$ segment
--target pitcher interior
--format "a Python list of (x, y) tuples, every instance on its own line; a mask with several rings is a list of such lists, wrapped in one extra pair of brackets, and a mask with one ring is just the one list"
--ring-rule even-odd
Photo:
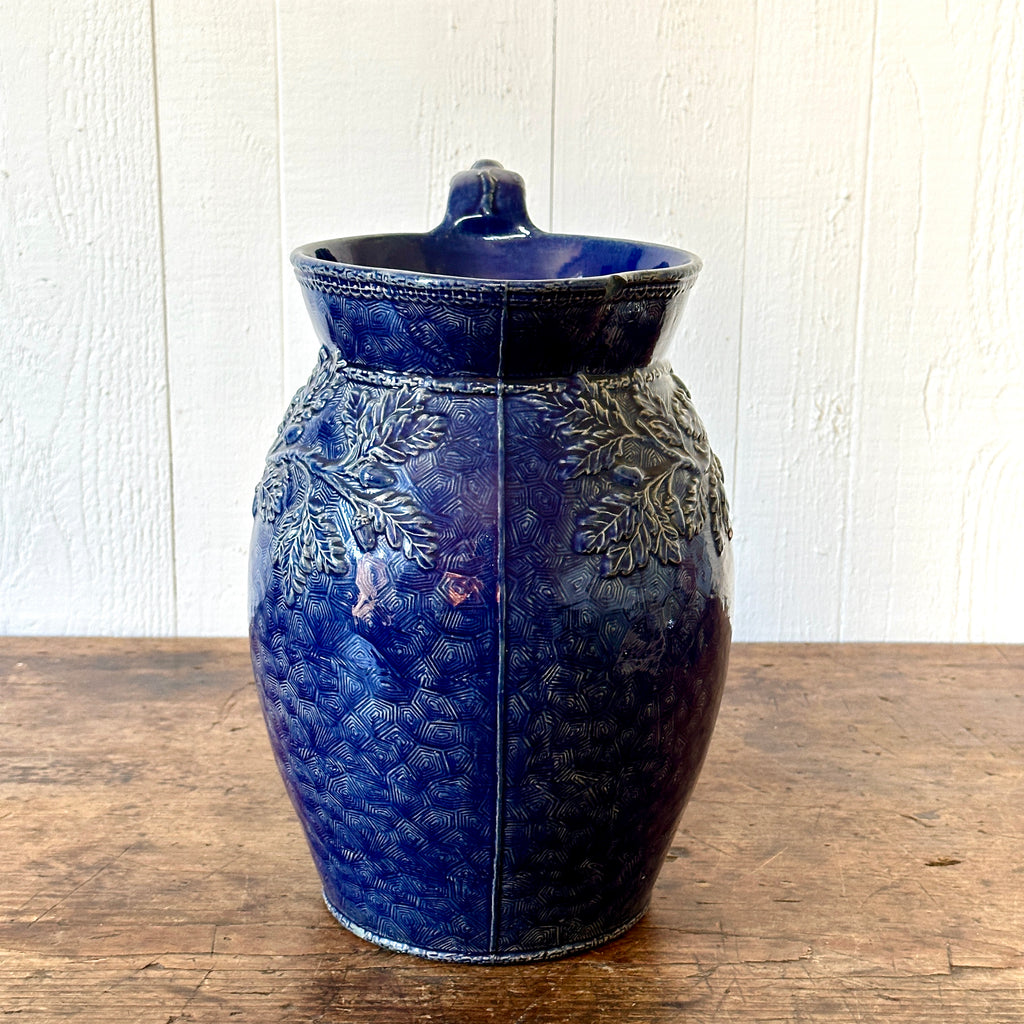
[(311, 243), (296, 250), (301, 256), (327, 262), (432, 275), (490, 280), (543, 281), (601, 277), (682, 267), (696, 261), (690, 253), (675, 248), (616, 239), (543, 233), (493, 236), (462, 231), (443, 234), (394, 234), (358, 237)]

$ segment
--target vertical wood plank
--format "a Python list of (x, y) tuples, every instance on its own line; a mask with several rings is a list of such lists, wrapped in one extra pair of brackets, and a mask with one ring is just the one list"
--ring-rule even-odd
[[(280, 0), (284, 239), (287, 248), (316, 239), (377, 232), (427, 229), (442, 220), (450, 176), (483, 156), (496, 159), (525, 176), (531, 212), (542, 226), (548, 206), (551, 101), (552, 3), (507, 0), (483, 4), (470, 0), (424, 3), (414, 0), (389, 0), (368, 4), (354, 0), (312, 3)], [(300, 295), (289, 271), (285, 285), (286, 331), (285, 375), (290, 393), (303, 381), (314, 363), (315, 341)]]
[(794, 5), (775, 0), (759, 0), (743, 301), (743, 335), (740, 366), (735, 499), (737, 538), (737, 621), (743, 638), (780, 640), (835, 639), (838, 632), (843, 533), (848, 470), (874, 13), (871, 2)]
[(5, 436), (0, 491), (0, 632), (164, 634), (174, 630), (162, 277), (149, 6), (96, 0), (52, 2), (7, 6), (0, 38), (0, 260), (0, 345), (4, 352), (0, 388), (0, 428)]
[[(973, 426), (976, 431), (967, 446), (972, 452), (962, 504), (962, 527), (957, 546), (957, 613), (954, 629), (941, 631), (941, 636), (957, 635), (972, 641), (1020, 641), (1022, 634), (1019, 593), (1024, 573), (1024, 352), (1024, 247), (1024, 8), (1011, 0), (996, 3), (988, 54), (982, 46), (960, 57), (959, 66), (969, 63), (969, 74), (986, 79), (976, 180), (971, 196), (971, 220), (968, 305), (973, 345), (954, 362), (954, 380), (974, 379), (976, 383), (962, 392), (965, 413), (950, 431), (954, 444)], [(955, 22), (969, 23), (974, 5), (962, 2), (955, 5)]]
[(157, 0), (155, 23), (167, 305), (167, 321), (179, 633), (186, 635), (237, 635), (246, 631), (246, 571), (253, 488), (282, 409), (281, 288), (275, 4), (270, 0), (216, 4)]
[(1019, 587), (1024, 568), (1024, 361), (1020, 345), (1024, 332), (1021, 183), (1024, 179), (1024, 14), (1015, 2), (951, 3), (924, 16), (905, 3), (881, 0), (877, 38), (856, 422), (856, 457), (848, 519), (842, 638), (1007, 640), (1020, 638)]
[(1024, 570), (1024, 432), (1022, 130), (1024, 14), (1013, 0), (927, 5), (895, 0), (874, 0), (795, 7), (771, 0), (616, 3), (605, 0), (311, 2), (264, 0), (211, 6), (155, 0), (154, 15), (125, 1), (53, 0), (4, 12), (0, 61), (0, 631), (36, 633), (240, 633), (251, 491), (283, 403), (311, 368), (315, 342), (285, 257), (291, 246), (321, 236), (428, 227), (440, 218), (449, 175), (485, 155), (525, 173), (534, 220), (564, 230), (660, 239), (695, 250), (706, 262), (674, 351), (726, 469), (737, 529), (737, 636), (749, 638), (1019, 640), (1015, 587)]
[(705, 266), (689, 301), (673, 354), (677, 370), (691, 389), (716, 451), (723, 461), (731, 494), (742, 287), (750, 94), (755, 18), (755, 0), (724, 4), (700, 0), (691, 3), (623, 4), (606, 0), (558, 0), (554, 132), (554, 220), (558, 230), (661, 241), (688, 249), (702, 257)]

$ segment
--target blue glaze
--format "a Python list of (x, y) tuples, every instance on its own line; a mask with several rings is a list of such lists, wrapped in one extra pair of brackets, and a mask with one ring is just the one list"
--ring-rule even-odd
[(327, 905), (344, 925), (383, 945), (441, 959), (497, 961), (561, 956), (616, 936), (641, 915), (710, 741), (729, 658), (730, 530), (721, 472), (686, 390), (660, 358), (700, 265), (694, 256), (667, 247), (539, 232), (526, 215), (521, 178), (488, 161), (455, 178), (446, 218), (432, 233), (323, 241), (297, 249), (292, 261), (323, 344), (318, 365), (287, 411), (256, 494), (250, 593), (252, 657), (274, 752), (324, 883)]
[(292, 258), (312, 320), (323, 343), (335, 347), (344, 360), (377, 368), (449, 376), (532, 378), (588, 373), (617, 373), (662, 358), (701, 262), (683, 250), (620, 240), (539, 232), (526, 215), (521, 177), (483, 160), (476, 170), (455, 177), (445, 221), (427, 234), (385, 235), (311, 243), (296, 250)]

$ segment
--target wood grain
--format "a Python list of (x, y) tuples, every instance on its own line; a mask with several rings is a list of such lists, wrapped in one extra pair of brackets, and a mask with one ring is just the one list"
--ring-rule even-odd
[(61, 1020), (253, 1021), (666, 1022), (686, 1018), (743, 1021), (1019, 1021), (1024, 967), (1020, 808), (1024, 799), (1024, 649), (907, 645), (738, 645), (712, 750), (644, 921), (625, 937), (597, 951), (556, 963), (483, 968), (429, 963), (375, 949), (336, 926), (323, 907), (311, 862), (272, 763), (242, 641), (7, 640), (0, 641), (0, 843), (6, 860), (0, 891), (0, 1010), (32, 1024)]

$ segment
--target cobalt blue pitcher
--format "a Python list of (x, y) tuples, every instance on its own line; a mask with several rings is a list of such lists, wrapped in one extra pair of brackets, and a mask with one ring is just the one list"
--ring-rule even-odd
[(622, 933), (640, 919), (708, 747), (725, 679), (731, 634), (731, 531), (721, 469), (685, 387), (664, 359), (670, 337), (701, 264), (691, 253), (659, 245), (542, 232), (528, 220), (522, 179), (490, 160), (454, 177), (445, 220), (433, 232), (348, 238), (301, 246), (291, 258), (322, 345), (316, 369), (287, 409), (255, 494), (250, 591), (252, 661), (275, 756), (323, 881), (326, 905), (343, 926), (379, 945), (437, 959), (488, 962), (543, 959), (590, 948)]

